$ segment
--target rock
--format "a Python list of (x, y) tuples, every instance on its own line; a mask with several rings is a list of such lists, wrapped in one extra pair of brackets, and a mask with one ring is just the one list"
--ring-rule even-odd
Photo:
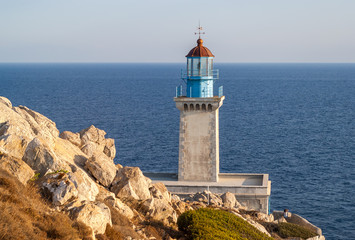
[(237, 216), (246, 221), (250, 224), (256, 228), (260, 231), (264, 233), (270, 237), (271, 237), (270, 233), (265, 229), (265, 227), (257, 222), (256, 223), (253, 219), (252, 220), (250, 215), (245, 215), (244, 217), (238, 213), (232, 210), (231, 213)]
[(103, 154), (99, 154), (101, 155), (95, 155), (90, 158), (86, 163), (85, 165), (86, 167), (93, 176), (104, 186), (109, 187), (114, 179), (116, 175), (117, 170), (115, 165), (112, 160), (105, 155)]
[(40, 185), (41, 189), (45, 196), (49, 198), (55, 206), (60, 206), (65, 204), (70, 201), (72, 201), (76, 199), (78, 195), (78, 191), (75, 185), (74, 181), (72, 181), (73, 177), (71, 173), (67, 173), (59, 172), (60, 173), (49, 174), (44, 177), (41, 181)]
[(24, 155), (22, 159), (24, 161), (34, 170), (40, 172), (42, 176), (45, 173), (49, 170), (51, 171), (64, 170), (70, 171), (71, 169), (68, 164), (59, 159), (50, 147), (43, 141), (36, 137), (29, 143), (27, 147)]
[(168, 202), (164, 201), (164, 199), (152, 198), (145, 200), (142, 204), (142, 209), (146, 216), (150, 217), (155, 220), (160, 221), (161, 221), (166, 224), (172, 223), (176, 223), (177, 221), (177, 216), (175, 211), (172, 207)]
[(223, 206), (229, 208), (233, 208), (237, 206), (238, 208), (240, 205), (238, 201), (237, 201), (234, 194), (229, 192), (227, 192), (223, 194), (222, 193), (221, 198), (223, 202)]
[(71, 217), (76, 220), (82, 222), (86, 225), (90, 227), (91, 227), (95, 234), (95, 235), (100, 234), (104, 234), (108, 223), (111, 227), (112, 226), (111, 215), (110, 209), (104, 204), (100, 202), (92, 203), (94, 202), (87, 202), (89, 203), (84, 203), (82, 206), (74, 208), (71, 211)]
[(270, 233), (265, 229), (265, 227), (257, 222), (255, 222), (255, 221), (251, 219), (247, 219), (248, 224), (249, 223), (260, 231), (264, 233), (268, 236), (271, 237)]
[(116, 154), (115, 142), (114, 139), (108, 138), (104, 140), (106, 141), (105, 142), (104, 151), (103, 149), (104, 154), (105, 154), (113, 160), (115, 158)]
[(81, 147), (81, 151), (86, 154), (86, 155), (90, 157), (94, 155), (97, 151), (97, 144), (96, 144), (92, 142), (89, 142), (87, 143)]
[(5, 170), (11, 174), (11, 175), (16, 177), (19, 181), (25, 185), (28, 181), (30, 179), (34, 176), (34, 172), (25, 162), (20, 159), (13, 157), (0, 153), (0, 168)]
[(129, 219), (132, 219), (135, 215), (134, 213), (129, 206), (128, 206), (119, 199), (111, 196), (110, 196), (105, 199), (105, 203), (108, 205), (109, 205), (119, 212), (121, 214)]
[(260, 212), (256, 212), (255, 216), (257, 220), (265, 222), (272, 222), (274, 221), (274, 217), (271, 213), (270, 215)]
[(71, 143), (67, 140), (61, 138), (57, 138), (55, 145), (52, 149), (55, 154), (57, 158), (67, 163), (71, 166), (75, 165), (74, 166), (82, 168), (84, 167), (87, 160), (88, 159), (86, 155), (76, 146)]
[(92, 125), (91, 126), (81, 131), (80, 132), (80, 137), (82, 141), (83, 145), (89, 142), (92, 142), (100, 144), (101, 143), (105, 141), (105, 137), (106, 133), (104, 130), (101, 130)]
[(151, 193), (151, 194), (154, 198), (163, 199), (165, 201), (170, 203), (171, 201), (171, 195), (169, 191), (167, 189), (163, 183), (159, 182), (158, 183), (152, 184), (152, 185), (149, 189)]
[(105, 139), (106, 132), (95, 127), (95, 126), (91, 125), (90, 127), (81, 131), (80, 130), (81, 145), (81, 149), (84, 153), (90, 157), (96, 154), (100, 154), (102, 153), (109, 157), (112, 161), (113, 160), (116, 154), (116, 150), (114, 140), (109, 138)]
[(7, 98), (1, 97), (0, 106), (0, 148), (4, 152), (6, 152), (9, 156), (13, 156), (20, 159), (22, 158), (28, 143), (33, 139), (35, 135), (36, 135), (34, 131), (38, 131), (35, 127), (30, 125), (28, 121), (25, 119), (12, 108), (12, 104)]
[(97, 185), (94, 180), (89, 177), (87, 173), (80, 169), (79, 169), (73, 173), (69, 174), (70, 179), (74, 184), (78, 191), (78, 201), (84, 201), (82, 200), (91, 201), (95, 201), (96, 197), (99, 193), (99, 189)]
[(17, 113), (24, 119), (28, 122), (35, 136), (39, 137), (42, 139), (44, 139), (47, 144), (51, 146), (55, 143), (55, 139), (59, 136), (59, 131), (56, 127), (56, 124), (52, 121), (46, 117), (39, 113), (28, 108), (24, 106), (18, 106), (20, 107), (15, 107), (13, 108), (16, 113)]
[(281, 216), (278, 220), (277, 218), (277, 223), (284, 223), (288, 221), (282, 216), (282, 218)]
[(2, 104), (11, 109), (12, 108), (12, 104), (9, 99), (8, 99), (4, 97), (0, 96), (0, 104)]
[(151, 183), (150, 179), (146, 178), (138, 167), (122, 167), (124, 168), (118, 169), (117, 174), (115, 178), (112, 183), (111, 191), (115, 193), (118, 198), (125, 198), (129, 199), (132, 198), (138, 200), (145, 200), (151, 197), (149, 189)]
[(115, 194), (112, 192), (111, 192), (104, 187), (100, 185), (98, 185), (99, 192), (97, 196), (96, 197), (96, 201), (103, 202), (105, 202), (105, 199), (109, 197), (111, 197), (115, 198)]
[(205, 192), (199, 192), (186, 198), (185, 201), (196, 202), (200, 202), (208, 205), (208, 204), (216, 206), (222, 206), (223, 203), (221, 198), (217, 195), (207, 191), (203, 191)]
[(176, 201), (181, 201), (180, 197), (177, 195), (173, 194), (172, 193), (171, 198), (172, 203), (173, 201), (178, 202)]
[(81, 144), (80, 134), (78, 133), (73, 133), (69, 131), (66, 131), (62, 132), (59, 136), (60, 138), (68, 140), (70, 142), (76, 146), (80, 146)]
[(172, 200), (172, 206), (174, 210), (175, 210), (178, 215), (180, 215), (186, 211), (191, 210), (193, 209), (186, 203), (182, 201), (176, 201)]

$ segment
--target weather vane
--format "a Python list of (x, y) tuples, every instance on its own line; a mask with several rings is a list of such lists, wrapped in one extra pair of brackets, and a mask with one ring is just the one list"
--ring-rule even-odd
[(199, 23), (199, 27), (197, 28), (198, 32), (195, 32), (195, 36), (196, 35), (198, 34), (199, 36), (199, 40), (201, 38), (201, 36), (200, 38), (201, 34), (205, 34), (205, 32), (201, 32), (203, 29), (200, 24), (200, 21)]

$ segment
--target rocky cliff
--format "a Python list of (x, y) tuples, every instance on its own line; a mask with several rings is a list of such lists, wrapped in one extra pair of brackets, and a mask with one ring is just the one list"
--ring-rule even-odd
[[(72, 220), (81, 223), (88, 227), (90, 232), (85, 239), (170, 239), (174, 238), (184, 239), (184, 234), (178, 231), (176, 223), (179, 215), (188, 210), (209, 206), (225, 209), (243, 218), (259, 230), (270, 236), (269, 232), (260, 222), (274, 222), (273, 215), (267, 215), (246, 209), (237, 202), (233, 194), (227, 193), (220, 196), (205, 192), (192, 195), (188, 198), (182, 199), (175, 195), (171, 195), (162, 183), (152, 184), (151, 180), (145, 177), (138, 167), (123, 167), (113, 162), (116, 152), (114, 140), (105, 137), (106, 132), (93, 126), (76, 133), (65, 131), (60, 134), (55, 123), (41, 114), (23, 106), (13, 107), (8, 98), (0, 97), (0, 167), (24, 185), (37, 186), (42, 197), (50, 204), (45, 214), (64, 213)], [(11, 239), (10, 233), (6, 233), (4, 239)]]

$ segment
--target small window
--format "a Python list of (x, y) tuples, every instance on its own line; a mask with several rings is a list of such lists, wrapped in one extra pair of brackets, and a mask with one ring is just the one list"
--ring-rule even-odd
[(184, 104), (184, 111), (188, 111), (188, 105), (186, 104)]
[(190, 110), (194, 110), (194, 105), (192, 104), (190, 104)]
[(208, 104), (208, 111), (212, 111), (212, 105), (210, 104)]
[(206, 111), (206, 105), (204, 104), (202, 104), (202, 111)]
[(196, 110), (200, 110), (200, 105), (198, 104), (196, 104)]

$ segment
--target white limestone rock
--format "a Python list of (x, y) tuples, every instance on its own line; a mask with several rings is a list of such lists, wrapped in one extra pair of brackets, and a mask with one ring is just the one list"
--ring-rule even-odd
[(115, 165), (111, 159), (105, 155), (103, 154), (99, 154), (101, 155), (95, 155), (90, 158), (86, 163), (85, 165), (86, 167), (89, 171), (103, 186), (108, 187), (110, 186), (116, 175), (117, 170)]
[(223, 206), (229, 208), (237, 208), (241, 206), (239, 202), (236, 199), (234, 194), (229, 192), (227, 192), (223, 194), (222, 193), (221, 198), (223, 202)]
[(112, 226), (111, 215), (110, 209), (104, 204), (100, 202), (87, 202), (82, 205), (82, 206), (74, 208), (71, 211), (71, 217), (76, 220), (82, 222), (86, 225), (90, 227), (93, 231), (95, 235), (100, 234), (104, 234), (108, 223), (111, 227)]
[(145, 200), (142, 204), (142, 209), (146, 216), (158, 221), (161, 221), (166, 224), (175, 223), (177, 222), (177, 216), (176, 212), (173, 208), (168, 202), (163, 199), (157, 198), (152, 198)]
[(42, 191), (52, 202), (56, 206), (60, 206), (65, 204), (76, 199), (78, 195), (78, 191), (73, 180), (72, 173), (58, 172), (60, 173), (47, 174), (41, 181), (40, 186)]
[(171, 195), (169, 191), (167, 189), (163, 183), (159, 182), (158, 183), (152, 184), (152, 185), (149, 189), (152, 196), (155, 198), (161, 199), (165, 201), (170, 203), (171, 201)]
[(25, 185), (28, 181), (30, 179), (34, 176), (34, 172), (25, 162), (20, 159), (6, 155), (6, 154), (0, 152), (0, 168), (5, 170), (11, 174), (11, 175), (16, 177), (19, 181)]
[(71, 169), (69, 165), (65, 162), (58, 158), (50, 146), (49, 146), (42, 140), (36, 137), (28, 144), (25, 153), (22, 159), (34, 170), (40, 172), (42, 176), (45, 173), (49, 170), (53, 171), (62, 170), (70, 171)]
[(78, 201), (84, 201), (82, 200), (89, 201), (95, 201), (96, 198), (99, 193), (99, 189), (97, 185), (93, 179), (89, 177), (87, 173), (80, 169), (77, 169), (76, 171), (70, 174), (69, 175), (70, 180), (73, 182), (78, 191)]
[(110, 196), (105, 199), (105, 203), (111, 206), (121, 214), (129, 219), (133, 219), (133, 218), (135, 215), (131, 208), (120, 200), (120, 199), (113, 197), (115, 196)]
[(81, 144), (80, 134), (78, 133), (74, 133), (69, 131), (66, 131), (62, 132), (59, 136), (60, 138), (68, 140), (70, 142), (76, 146), (78, 146), (78, 148)]
[(151, 183), (150, 179), (146, 178), (138, 167), (124, 167), (118, 170), (116, 176), (112, 182), (111, 191), (115, 193), (118, 198), (128, 199), (145, 200), (150, 198), (151, 196), (149, 189)]
[(103, 130), (99, 129), (92, 125), (90, 127), (81, 131), (80, 130), (81, 146), (80, 144), (81, 149), (84, 153), (90, 157), (96, 154), (100, 154), (102, 153), (109, 157), (109, 158), (113, 160), (116, 154), (116, 151), (114, 139), (106, 138), (108, 139), (105, 138), (106, 132)]

